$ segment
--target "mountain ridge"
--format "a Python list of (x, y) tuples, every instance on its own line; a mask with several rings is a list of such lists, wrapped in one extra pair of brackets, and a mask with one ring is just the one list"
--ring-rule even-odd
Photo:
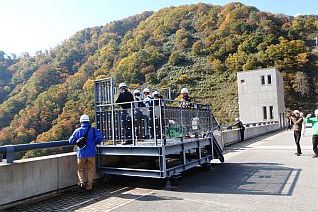
[(312, 15), (295, 17), (268, 13), (240, 3), (232, 3), (222, 6), (198, 3), (198, 4), (165, 8), (155, 12), (147, 12), (98, 27), (87, 28), (77, 33), (49, 52), (30, 57), (6, 59), (0, 54), (0, 91), (0, 145), (66, 139), (75, 127), (81, 114), (85, 112), (93, 117), (93, 79), (112, 76), (119, 82), (124, 81), (135, 87), (142, 84), (155, 88), (171, 87), (177, 93), (182, 86), (187, 86), (196, 101), (210, 104), (220, 122), (224, 124), (231, 121), (238, 115), (236, 72), (258, 68), (277, 67), (285, 78), (286, 106), (291, 109), (300, 106), (306, 110), (306, 104), (317, 100), (317, 89), (318, 54), (313, 51), (312, 41), (318, 26), (318, 17)]

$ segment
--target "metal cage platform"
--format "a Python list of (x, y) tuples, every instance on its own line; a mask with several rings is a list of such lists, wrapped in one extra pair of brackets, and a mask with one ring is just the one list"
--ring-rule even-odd
[(97, 147), (97, 166), (100, 173), (111, 175), (122, 175), (146, 177), (159, 178), (168, 178), (178, 175), (184, 171), (199, 165), (210, 163), (214, 159), (224, 160), (222, 153), (224, 145), (220, 135), (220, 128), (211, 111), (209, 106), (200, 104), (192, 103), (185, 106), (180, 102), (167, 99), (154, 99), (149, 107), (138, 107), (138, 102), (114, 103), (114, 97), (116, 93), (113, 80), (109, 78), (95, 81), (95, 107), (97, 128), (102, 131), (105, 141)]

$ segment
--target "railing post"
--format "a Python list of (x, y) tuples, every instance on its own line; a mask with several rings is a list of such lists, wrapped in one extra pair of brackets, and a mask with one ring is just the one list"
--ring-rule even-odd
[(3, 160), (3, 161), (8, 164), (11, 163), (13, 163), (14, 159), (14, 146), (12, 145), (7, 145), (5, 146), (7, 150), (6, 152), (6, 156), (4, 157), (7, 159)]
[(180, 108), (180, 118), (181, 128), (182, 138), (184, 137), (184, 133), (183, 126), (184, 128), (183, 123), (183, 118), (182, 105)]
[(160, 144), (162, 147), (163, 135), (163, 128), (162, 130), (163, 126), (163, 123), (162, 118), (163, 120), (162, 113), (163, 112), (162, 109), (161, 99), (159, 99), (159, 115), (160, 129), (160, 140), (161, 140)]
[(156, 146), (158, 145), (157, 141), (156, 132), (156, 127), (155, 112), (155, 102), (154, 100), (150, 100), (152, 101), (152, 107), (151, 105), (152, 109), (152, 114), (153, 128), (153, 136), (155, 140), (155, 144)]
[(129, 103), (131, 104), (131, 123), (132, 121), (131, 126), (131, 130), (132, 142), (133, 146), (136, 146), (136, 142), (137, 142), (135, 139), (135, 134), (134, 119), (134, 106), (133, 102)]

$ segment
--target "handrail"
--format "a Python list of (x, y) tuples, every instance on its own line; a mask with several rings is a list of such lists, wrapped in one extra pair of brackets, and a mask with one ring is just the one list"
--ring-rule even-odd
[[(279, 122), (277, 121), (265, 121), (263, 122), (259, 122), (247, 123), (243, 124), (245, 127), (250, 128), (248, 127), (253, 127), (262, 125), (271, 124), (276, 124)], [(227, 130), (227, 127), (229, 126), (223, 125), (221, 126), (222, 130)], [(239, 129), (237, 128), (231, 128), (233, 129), (229, 129), (232, 130)]]
[(62, 147), (71, 146), (74, 144), (71, 144), (67, 141), (69, 140), (63, 140), (59, 141), (55, 141), (36, 143), (24, 144), (8, 145), (0, 146), (0, 154), (4, 154), (6, 159), (6, 163), (13, 163), (14, 159), (13, 153), (18, 152), (26, 151), (30, 150), (45, 149), (55, 148)]
[[(53, 141), (36, 143), (24, 144), (8, 145), (0, 146), (0, 154), (4, 154), (5, 155), (6, 163), (13, 163), (14, 159), (13, 153), (17, 152), (21, 152), (31, 150), (42, 149), (46, 149), (64, 147), (71, 146), (74, 144), (70, 144), (67, 140), (61, 140), (59, 141)], [(279, 123), (276, 121), (270, 121), (268, 122), (264, 122), (248, 123), (244, 125), (253, 125), (272, 124)], [(227, 131), (236, 130), (236, 128), (229, 130), (224, 130), (222, 131)], [(222, 128), (224, 127), (223, 125)]]
[[(96, 106), (103, 107), (109, 107), (113, 105), (119, 105), (117, 106), (123, 105), (130, 104), (134, 105), (134, 103), (142, 103), (145, 101), (143, 100), (135, 101), (135, 100), (133, 101), (117, 103), (114, 103), (96, 104)], [(154, 102), (155, 101), (160, 101), (166, 103), (177, 103), (181, 104), (182, 102), (183, 101), (175, 100), (166, 99), (162, 98), (164, 99), (149, 99), (148, 101)], [(209, 107), (209, 105), (207, 104), (205, 104), (193, 102), (192, 101), (188, 103), (190, 103), (198, 107), (198, 106), (200, 107), (195, 109), (200, 109), (202, 107)], [(179, 106), (175, 106), (173, 107), (179, 108)]]

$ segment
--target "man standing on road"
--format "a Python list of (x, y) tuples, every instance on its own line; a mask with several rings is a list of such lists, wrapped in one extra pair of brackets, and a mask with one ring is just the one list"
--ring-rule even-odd
[[(103, 141), (103, 137), (101, 132), (90, 125), (90, 120), (88, 116), (84, 114), (80, 118), (81, 127), (75, 130), (72, 135), (69, 139), (69, 143), (74, 144), (82, 137), (87, 137), (85, 144), (85, 146), (81, 148), (77, 147), (77, 151), (78, 179), (79, 181), (78, 186), (82, 191), (85, 187), (85, 182), (87, 177), (87, 181), (86, 190), (91, 192), (95, 171), (96, 146), (96, 145), (101, 143)], [(86, 169), (86, 175), (85, 171)]]
[(298, 157), (299, 156), (302, 154), (300, 145), (300, 141), (302, 128), (303, 117), (300, 116), (300, 112), (298, 110), (294, 110), (294, 116), (291, 116), (292, 124), (293, 122), (294, 137), (297, 148), (297, 152), (295, 153)]
[(316, 109), (314, 113), (315, 115), (315, 117), (311, 117), (311, 114), (308, 114), (305, 120), (306, 123), (311, 123), (312, 125), (313, 133), (312, 138), (313, 150), (315, 154), (313, 157), (318, 157), (318, 109)]

